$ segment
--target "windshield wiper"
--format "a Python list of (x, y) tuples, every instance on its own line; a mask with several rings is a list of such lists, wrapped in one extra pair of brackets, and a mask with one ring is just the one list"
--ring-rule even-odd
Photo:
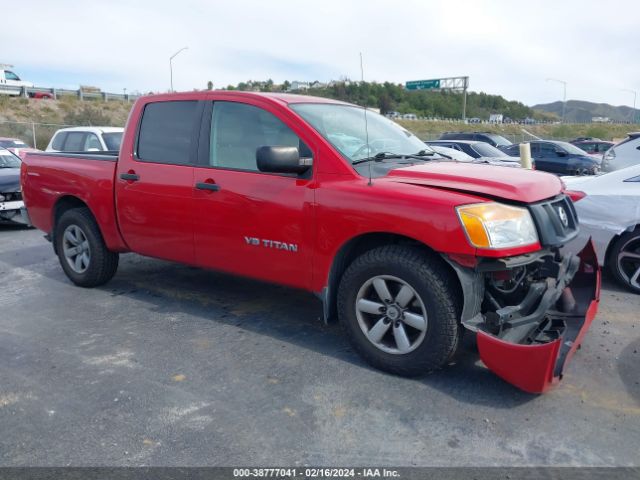
[(387, 159), (414, 159), (424, 161), (429, 160), (423, 157), (434, 155), (431, 152), (421, 151), (416, 154), (401, 154), (386, 152), (380, 152), (373, 156), (367, 157), (353, 161), (351, 165), (355, 165), (363, 163), (372, 161), (377, 162), (381, 162)]
[(444, 158), (451, 160), (454, 160), (454, 158), (450, 156), (429, 148), (430, 151), (423, 150), (419, 151), (416, 155), (421, 156), (430, 156), (437, 155)]

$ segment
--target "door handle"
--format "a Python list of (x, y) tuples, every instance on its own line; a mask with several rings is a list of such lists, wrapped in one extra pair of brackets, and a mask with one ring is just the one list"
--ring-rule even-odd
[(137, 174), (133, 173), (122, 173), (120, 176), (121, 179), (129, 181), (138, 181), (140, 177)]
[(215, 191), (219, 191), (220, 189), (219, 185), (218, 185), (214, 183), (203, 182), (199, 182), (194, 186), (198, 189), (203, 190)]

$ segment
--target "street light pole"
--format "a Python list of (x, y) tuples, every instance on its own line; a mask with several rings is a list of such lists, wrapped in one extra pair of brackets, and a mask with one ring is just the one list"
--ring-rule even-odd
[(566, 92), (567, 82), (562, 80), (552, 78), (548, 78), (545, 80), (550, 81), (552, 81), (560, 83), (563, 85), (563, 99), (562, 118), (562, 123), (565, 123), (566, 105)]
[(172, 92), (174, 91), (173, 86), (173, 81), (172, 62), (173, 58), (183, 51), (189, 48), (190, 47), (187, 46), (183, 47), (177, 51), (171, 56), (169, 60), (170, 66), (170, 91)]
[(636, 107), (637, 91), (629, 89), (622, 89), (622, 91), (627, 91), (625, 92), (633, 93), (634, 97), (633, 107), (632, 116), (632, 124), (636, 124)]

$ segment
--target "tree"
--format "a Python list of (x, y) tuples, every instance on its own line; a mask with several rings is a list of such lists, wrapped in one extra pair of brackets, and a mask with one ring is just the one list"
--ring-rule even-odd
[(207, 83), (207, 90), (212, 90), (213, 88), (213, 83), (210, 79)]

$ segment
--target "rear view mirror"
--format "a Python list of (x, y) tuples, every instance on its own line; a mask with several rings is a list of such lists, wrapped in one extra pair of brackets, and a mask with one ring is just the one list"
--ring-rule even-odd
[(289, 173), (302, 174), (310, 168), (312, 163), (310, 158), (301, 158), (299, 152), (298, 148), (286, 146), (262, 146), (257, 149), (256, 154), (256, 160), (259, 171), (271, 173)]

